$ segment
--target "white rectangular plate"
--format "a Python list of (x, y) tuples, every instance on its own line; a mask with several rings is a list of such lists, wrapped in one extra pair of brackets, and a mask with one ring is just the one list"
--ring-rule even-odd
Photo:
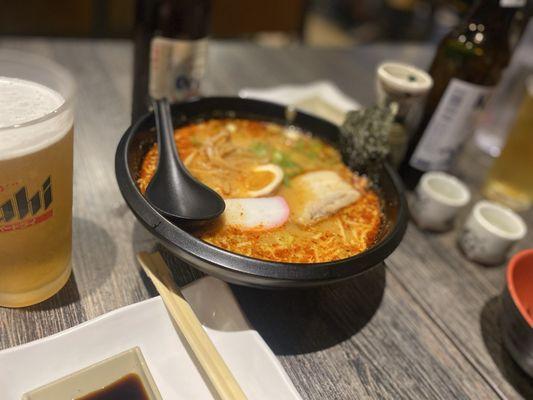
[[(166, 400), (212, 399), (213, 398), (185, 347), (170, 318), (160, 297), (158, 297), (121, 308), (62, 332), (30, 343), (5, 350), (0, 352), (0, 400), (19, 400), (23, 393), (47, 383), (106, 358), (136, 346), (140, 347), (162, 396)], [(300, 399), (299, 395), (277, 359), (257, 332), (250, 327), (227, 284), (212, 277), (205, 277), (183, 288), (183, 294), (189, 302), (212, 340), (250, 400)]]

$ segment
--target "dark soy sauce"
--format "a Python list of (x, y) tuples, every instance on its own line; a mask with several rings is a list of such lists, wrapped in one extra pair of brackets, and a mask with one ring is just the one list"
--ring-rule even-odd
[(110, 384), (99, 390), (90, 393), (82, 397), (75, 399), (78, 400), (150, 400), (140, 378), (137, 374), (131, 373)]

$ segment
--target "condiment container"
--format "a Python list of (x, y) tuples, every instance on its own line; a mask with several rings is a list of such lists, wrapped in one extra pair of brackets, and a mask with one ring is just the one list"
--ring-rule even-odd
[(139, 348), (135, 347), (89, 366), (57, 380), (33, 390), (23, 395), (22, 400), (45, 400), (76, 399), (98, 390), (119, 380), (125, 376), (131, 374), (136, 374), (140, 379), (145, 390), (149, 400), (162, 400), (161, 396), (147, 366), (146, 362)]
[(416, 127), (418, 123), (423, 102), (426, 95), (433, 85), (433, 80), (429, 74), (413, 65), (397, 62), (388, 61), (383, 63), (378, 66), (376, 74), (376, 86), (377, 104), (382, 107), (394, 105), (397, 110), (394, 122), (389, 135), (390, 151), (390, 155), (393, 165), (398, 166), (405, 154), (410, 136), (412, 132)]

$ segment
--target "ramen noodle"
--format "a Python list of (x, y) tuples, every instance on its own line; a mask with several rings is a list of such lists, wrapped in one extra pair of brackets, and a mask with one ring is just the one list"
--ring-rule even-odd
[[(193, 233), (206, 242), (229, 251), (251, 257), (272, 261), (298, 263), (318, 263), (347, 258), (363, 251), (374, 243), (379, 232), (382, 216), (379, 196), (369, 185), (367, 179), (353, 172), (344, 164), (338, 151), (327, 143), (301, 130), (268, 122), (242, 119), (210, 119), (176, 129), (174, 135), (180, 157), (191, 174), (220, 194), (226, 201), (226, 211), (219, 220)], [(153, 144), (144, 158), (136, 181), (143, 194), (157, 167), (157, 145)]]

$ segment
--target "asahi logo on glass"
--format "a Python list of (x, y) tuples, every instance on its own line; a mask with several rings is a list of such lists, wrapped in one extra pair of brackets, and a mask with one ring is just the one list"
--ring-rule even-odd
[(20, 182), (3, 185), (0, 184), (0, 195), (11, 190), (6, 200), (3, 195), (0, 199), (0, 233), (13, 231), (26, 228), (40, 223), (45, 221), (53, 216), (53, 210), (51, 206), (53, 200), (52, 193), (52, 184), (51, 177), (49, 176), (43, 181), (42, 185), (33, 192), (25, 186), (20, 187)]

